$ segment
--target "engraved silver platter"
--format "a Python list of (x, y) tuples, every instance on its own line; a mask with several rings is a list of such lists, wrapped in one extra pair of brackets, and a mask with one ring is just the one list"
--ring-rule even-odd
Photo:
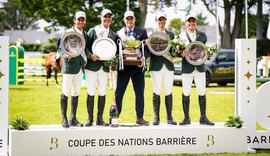
[(93, 42), (92, 50), (94, 54), (98, 55), (101, 60), (110, 60), (115, 56), (117, 49), (115, 42), (112, 39), (108, 38), (100, 38), (96, 40), (95, 40), (94, 44)]
[(60, 45), (64, 53), (65, 52), (67, 54), (72, 53), (74, 57), (79, 56), (83, 51), (84, 53), (85, 45), (85, 40), (83, 36), (76, 32), (66, 32), (61, 38), (61, 40)]
[(169, 51), (171, 46), (170, 43), (170, 39), (168, 35), (166, 33), (162, 32), (156, 32), (152, 33), (149, 37), (149, 42), (148, 47), (151, 53), (154, 53), (152, 54), (160, 56)]
[(189, 54), (186, 56), (185, 57), (188, 62), (193, 65), (197, 66), (203, 64), (207, 59), (207, 54), (205, 50), (205, 44), (199, 41), (196, 41), (191, 43), (187, 46), (186, 50), (189, 50)]

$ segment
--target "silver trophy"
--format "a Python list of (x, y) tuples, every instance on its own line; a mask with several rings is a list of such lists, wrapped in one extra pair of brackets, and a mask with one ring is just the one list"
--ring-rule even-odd
[(205, 50), (205, 44), (199, 41), (196, 41), (191, 43), (187, 46), (187, 48), (185, 49), (189, 50), (189, 54), (186, 56), (185, 57), (188, 62), (193, 65), (197, 66), (202, 64), (206, 61), (208, 56), (207, 57), (207, 52)]
[(66, 32), (61, 38), (60, 46), (61, 46), (63, 52), (67, 54), (72, 53), (74, 57), (81, 55), (84, 51), (85, 47), (85, 41), (84, 37), (80, 34), (76, 32)]
[(155, 54), (153, 55), (157, 55), (159, 56), (163, 55), (168, 52), (169, 52), (171, 46), (170, 44), (170, 40), (169, 36), (166, 33), (162, 32), (157, 32), (159, 31), (152, 33), (149, 37), (148, 47), (151, 53)]
[(98, 55), (101, 60), (110, 60), (115, 56), (117, 49), (115, 42), (112, 39), (108, 38), (100, 38), (96, 40), (95, 40), (94, 44), (93, 42), (92, 50), (94, 54)]

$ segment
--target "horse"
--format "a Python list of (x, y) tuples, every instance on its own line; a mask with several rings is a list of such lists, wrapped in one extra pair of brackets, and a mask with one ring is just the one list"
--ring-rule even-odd
[(48, 80), (51, 76), (52, 69), (53, 67), (55, 80), (56, 81), (56, 85), (59, 89), (60, 87), (60, 86), (57, 79), (57, 73), (60, 73), (61, 72), (62, 64), (62, 57), (60, 57), (59, 61), (58, 59), (59, 63), (56, 63), (55, 59), (56, 53), (57, 52), (51, 52), (45, 56), (45, 63), (46, 75), (47, 83), (46, 85), (48, 88), (49, 84)]

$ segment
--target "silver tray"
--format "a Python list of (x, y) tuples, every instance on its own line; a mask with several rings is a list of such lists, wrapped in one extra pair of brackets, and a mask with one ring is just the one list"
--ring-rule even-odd
[(156, 32), (152, 33), (149, 37), (149, 42), (148, 47), (151, 53), (154, 53), (152, 54), (160, 56), (169, 51), (171, 46), (170, 43), (170, 39), (168, 35), (166, 33), (162, 32)]
[(189, 54), (186, 56), (185, 57), (188, 62), (193, 65), (197, 66), (203, 64), (207, 59), (207, 54), (205, 50), (205, 44), (199, 41), (196, 41), (191, 43), (187, 46), (186, 50), (189, 50)]
[(115, 56), (117, 49), (115, 42), (112, 39), (108, 38), (100, 38), (96, 40), (95, 40), (94, 44), (93, 42), (92, 50), (94, 54), (98, 55), (101, 60), (110, 60)]
[(84, 53), (85, 45), (85, 40), (83, 36), (76, 32), (66, 32), (61, 38), (61, 40), (60, 45), (63, 52), (67, 54), (72, 53), (74, 57), (79, 56), (83, 51)]

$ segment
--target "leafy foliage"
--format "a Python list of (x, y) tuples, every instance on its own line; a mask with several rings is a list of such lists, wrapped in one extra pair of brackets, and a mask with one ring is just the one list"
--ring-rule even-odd
[(171, 20), (168, 27), (168, 30), (171, 31), (177, 36), (182, 32), (180, 32), (181, 30), (181, 26), (185, 24), (184, 23), (183, 20), (182, 22), (180, 18), (175, 18)]
[(213, 44), (209, 44), (207, 43), (205, 47), (205, 50), (209, 52), (210, 52), (211, 55), (213, 55), (213, 54), (218, 52), (220, 49), (220, 48), (217, 44), (211, 45)]
[(197, 20), (196, 20), (198, 25), (208, 25), (208, 22), (206, 22), (207, 17), (203, 16), (202, 13), (202, 12), (197, 15)]
[(38, 27), (36, 23), (37, 19), (34, 15), (27, 17), (23, 14), (23, 8), (22, 10), (19, 6), (19, 0), (9, 0), (7, 1), (2, 3), (3, 6), (0, 9), (0, 32), (2, 32), (5, 30), (22, 30), (33, 29), (37, 29)]
[(185, 49), (185, 44), (183, 43), (178, 39), (174, 39), (170, 41), (172, 52), (172, 56), (174, 57), (179, 55), (177, 51), (181, 51)]
[[(57, 26), (63, 26), (69, 29), (74, 24), (73, 17), (76, 12), (80, 10), (85, 12), (87, 17), (87, 22), (85, 28), (87, 30), (92, 27), (93, 27), (101, 22), (98, 16), (103, 9), (106, 8), (111, 10), (114, 16), (113, 19), (113, 23), (110, 27), (115, 31), (121, 28), (123, 23), (122, 19), (126, 8), (126, 0), (120, 0), (116, 1), (110, 0), (86, 0), (88, 1), (80, 0), (71, 1), (69, 0), (20, 0), (20, 6), (24, 9), (26, 17), (32, 17), (33, 15), (40, 19), (43, 19), (52, 25), (47, 27), (46, 31), (57, 30)], [(140, 12), (139, 9), (135, 7), (135, 0), (130, 0), (130, 10), (134, 11), (136, 17), (139, 17)], [(141, 21), (137, 18), (136, 24)]]
[[(22, 43), (21, 45), (24, 49), (26, 51), (40, 51), (41, 45), (42, 44), (34, 43)], [(16, 45), (16, 43), (12, 43), (15, 45)]]
[(115, 55), (111, 60), (103, 61), (104, 66), (107, 67), (111, 67), (111, 68), (114, 72), (117, 68), (117, 64), (118, 64), (119, 57)]
[(266, 39), (262, 40), (257, 40), (257, 57), (265, 56), (269, 55), (267, 54), (270, 53), (270, 40)]
[[(256, 33), (257, 19), (257, 15), (248, 14), (248, 37), (251, 38), (256, 38)], [(263, 15), (262, 25), (263, 37), (265, 38), (266, 36), (268, 24), (269, 18), (268, 20), (268, 15)], [(243, 19), (241, 27), (240, 38), (245, 38), (245, 19)]]
[(29, 124), (25, 118), (21, 117), (16, 117), (14, 121), (11, 122), (12, 128), (16, 130), (24, 130), (29, 129), (30, 124)]
[(239, 116), (234, 116), (236, 117), (232, 116), (228, 116), (230, 117), (226, 120), (225, 125), (225, 126), (230, 127), (241, 128), (243, 123), (243, 122)]
[(40, 50), (41, 50), (42, 53), (48, 54), (48, 53), (53, 51), (56, 52), (56, 44), (47, 43), (42, 45)]

